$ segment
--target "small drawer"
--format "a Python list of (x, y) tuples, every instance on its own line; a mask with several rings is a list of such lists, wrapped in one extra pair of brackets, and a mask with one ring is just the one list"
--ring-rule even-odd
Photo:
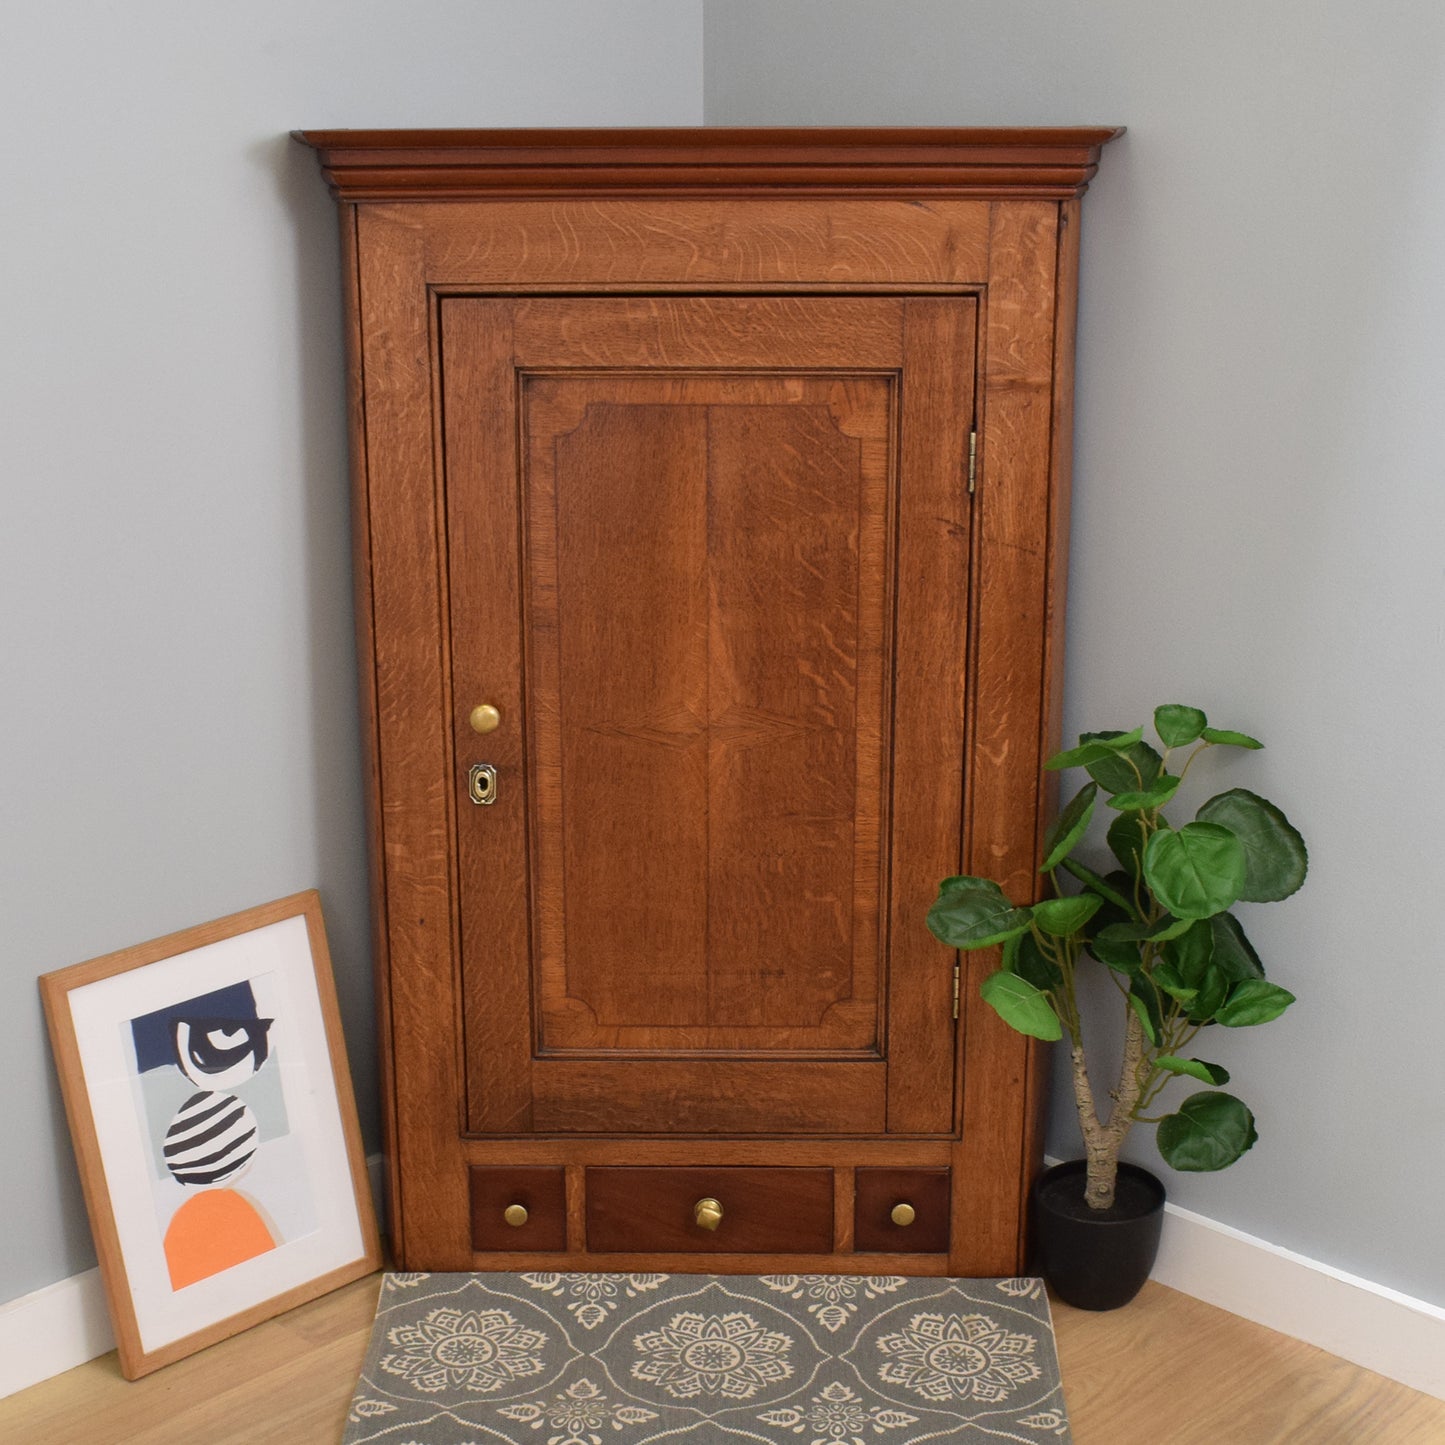
[[(950, 1177), (948, 1168), (901, 1169), (893, 1168), (857, 1168), (855, 1175), (854, 1249), (859, 1252), (943, 1253), (948, 1251), (950, 1231)], [(912, 1219), (904, 1225), (894, 1221), (893, 1213), (902, 1206), (912, 1211)]]
[(678, 1253), (829, 1253), (833, 1246), (833, 1170), (824, 1168), (706, 1167), (597, 1167), (586, 1170), (587, 1247), (595, 1252)]
[(476, 1251), (560, 1251), (566, 1249), (566, 1205), (565, 1170), (559, 1166), (471, 1166), (470, 1171), (470, 1207), (472, 1246)]

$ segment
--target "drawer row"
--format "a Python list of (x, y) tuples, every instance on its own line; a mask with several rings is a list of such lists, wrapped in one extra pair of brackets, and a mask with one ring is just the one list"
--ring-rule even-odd
[[(651, 1253), (830, 1254), (836, 1250), (833, 1168), (598, 1166), (583, 1169), (585, 1239), (570, 1243), (591, 1253)], [(475, 1251), (562, 1251), (568, 1249), (566, 1171), (562, 1166), (500, 1166), (470, 1167), (471, 1241)], [(949, 1246), (950, 1180), (948, 1168), (858, 1168), (854, 1173), (853, 1252), (946, 1253)]]

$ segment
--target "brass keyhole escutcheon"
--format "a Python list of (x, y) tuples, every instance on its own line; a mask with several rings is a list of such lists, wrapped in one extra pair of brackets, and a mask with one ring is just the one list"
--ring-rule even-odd
[(496, 801), (497, 781), (497, 772), (495, 766), (488, 764), (475, 764), (470, 768), (468, 776), (468, 794), (473, 804), (490, 805)]
[(911, 1226), (916, 1217), (916, 1212), (913, 1206), (907, 1202), (899, 1202), (891, 1209), (890, 1218), (894, 1224), (901, 1227)]
[(716, 1198), (706, 1197), (697, 1201), (694, 1210), (695, 1221), (702, 1228), (714, 1231), (718, 1228), (723, 1218), (723, 1206)]
[(469, 725), (477, 734), (489, 734), (499, 727), (501, 720), (499, 709), (491, 704), (484, 703), (473, 707), (469, 715)]
[(526, 1224), (529, 1216), (526, 1207), (520, 1204), (515, 1203), (505, 1208), (503, 1216), (504, 1220), (509, 1226), (520, 1227)]

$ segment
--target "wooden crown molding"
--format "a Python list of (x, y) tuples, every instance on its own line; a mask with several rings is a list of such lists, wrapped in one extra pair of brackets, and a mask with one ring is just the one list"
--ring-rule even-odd
[(1080, 196), (1095, 173), (1103, 145), (1123, 133), (1123, 127), (990, 129), (924, 128), (703, 128), (344, 131), (293, 131), (294, 137), (315, 149), (336, 198), (346, 202), (601, 194), (777, 195), (798, 193), (852, 195), (931, 195), (1063, 199)]

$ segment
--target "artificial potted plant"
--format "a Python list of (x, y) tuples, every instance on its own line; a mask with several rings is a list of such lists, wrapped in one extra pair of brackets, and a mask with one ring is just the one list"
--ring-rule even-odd
[[(1074, 1093), (1086, 1158), (1049, 1169), (1035, 1185), (1035, 1227), (1044, 1272), (1064, 1300), (1094, 1310), (1122, 1305), (1143, 1286), (1157, 1249), (1164, 1190), (1151, 1173), (1120, 1162), (1120, 1149), (1133, 1123), (1155, 1122), (1158, 1150), (1172, 1168), (1188, 1171), (1219, 1170), (1235, 1162), (1257, 1139), (1253, 1114), (1241, 1100), (1218, 1089), (1230, 1079), (1226, 1069), (1190, 1055), (1195, 1038), (1204, 1028), (1257, 1026), (1280, 1016), (1295, 996), (1270, 981), (1232, 909), (1240, 901), (1269, 902), (1290, 896), (1304, 881), (1308, 858), (1302, 838), (1275, 804), (1239, 787), (1212, 797), (1180, 828), (1164, 814), (1198, 755), (1211, 748), (1258, 749), (1263, 744), (1243, 733), (1212, 728), (1198, 708), (1169, 704), (1154, 711), (1159, 750), (1143, 739), (1143, 731), (1088, 733), (1044, 765), (1050, 771), (1082, 767), (1090, 779), (1063, 809), (1045, 837), (1043, 865), (1055, 895), (1029, 906), (1015, 906), (992, 880), (967, 876), (944, 879), (927, 921), (941, 942), (965, 951), (1002, 945), (1001, 966), (982, 982), (982, 997), (1012, 1028), (1043, 1040), (1069, 1039)], [(1101, 1117), (1091, 1077), (1076, 979), (1087, 958), (1100, 965), (1119, 993), (1124, 1020), (1122, 1053), (1108, 1111)], [(1116, 815), (1106, 833), (1114, 867), (1104, 872), (1075, 858), (1101, 799)], [(1156, 1113), (1161, 1092), (1177, 1077), (1206, 1083), (1171, 1112)], [(1077, 881), (1079, 891), (1065, 892), (1061, 873)]]

